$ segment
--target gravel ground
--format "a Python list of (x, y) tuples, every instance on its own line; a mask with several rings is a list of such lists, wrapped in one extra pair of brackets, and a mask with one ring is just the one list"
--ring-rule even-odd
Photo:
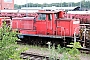
[(81, 54), (80, 59), (83, 60), (90, 60), (90, 54), (86, 55), (87, 54)]

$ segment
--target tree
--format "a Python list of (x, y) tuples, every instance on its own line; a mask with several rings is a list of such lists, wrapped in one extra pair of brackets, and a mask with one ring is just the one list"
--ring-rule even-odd
[[(24, 4), (23, 7), (24, 7), (28, 4), (28, 7), (53, 7), (51, 6), (61, 7), (61, 3), (53, 3), (49, 4), (45, 3), (41, 4), (35, 3), (37, 4), (32, 3), (28, 3), (26, 4)], [(82, 0), (81, 2), (81, 6), (82, 8), (86, 8), (90, 9), (90, 1), (88, 0), (89, 1)], [(74, 3), (73, 1), (72, 4), (69, 2), (68, 3), (64, 2), (62, 3), (62, 7), (68, 7), (68, 4), (74, 6), (72, 7), (79, 6), (80, 6), (80, 2)], [(19, 5), (16, 5), (15, 3), (15, 8), (16, 8), (20, 9)]]
[(15, 4), (14, 7), (14, 9), (18, 9), (19, 5)]

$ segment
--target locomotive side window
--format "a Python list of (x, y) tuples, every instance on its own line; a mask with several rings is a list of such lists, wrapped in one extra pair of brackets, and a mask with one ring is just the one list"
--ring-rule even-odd
[(39, 14), (38, 20), (46, 20), (46, 14)]
[(52, 14), (48, 14), (48, 20), (52, 20)]

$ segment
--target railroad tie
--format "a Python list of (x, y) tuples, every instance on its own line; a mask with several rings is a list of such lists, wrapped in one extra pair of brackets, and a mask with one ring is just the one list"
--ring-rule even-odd
[(20, 55), (20, 58), (23, 58), (24, 56), (25, 55)]
[(37, 57), (39, 58), (35, 58), (35, 60), (41, 60), (41, 58)]
[(23, 59), (25, 59), (29, 58), (29, 56), (24, 56)]
[(33, 56), (28, 59), (33, 60), (36, 58)]

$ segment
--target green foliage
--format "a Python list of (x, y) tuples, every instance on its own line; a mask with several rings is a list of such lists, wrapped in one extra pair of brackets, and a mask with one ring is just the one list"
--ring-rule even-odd
[(63, 55), (60, 60), (80, 60), (79, 57), (80, 53), (78, 49), (76, 48), (81, 48), (81, 46), (79, 42), (74, 42), (76, 43), (70, 43), (74, 45), (73, 46), (71, 49), (67, 49), (66, 47), (66, 52), (63, 52)]
[(50, 53), (49, 58), (51, 60), (57, 60), (58, 56), (58, 52), (57, 54), (54, 44), (49, 50)]
[[(25, 47), (23, 48), (17, 49), (15, 53), (14, 51), (14, 54), (9, 57), (10, 59), (17, 60), (22, 60), (22, 58), (20, 58), (21, 51), (22, 52), (23, 52), (29, 48)], [(19, 47), (18, 44), (17, 47)]]
[(71, 56), (67, 53), (63, 53), (63, 56), (59, 59), (62, 60), (79, 60), (79, 58), (74, 56)]
[[(49, 56), (49, 60), (56, 60), (57, 56), (58, 58), (58, 53), (56, 51), (54, 43), (52, 47), (51, 44), (51, 42), (46, 43), (48, 44), (48, 49), (50, 53)], [(44, 60), (46, 60), (45, 58)]]
[(12, 45), (17, 43), (15, 41), (18, 39), (16, 35), (17, 33), (15, 31), (11, 31), (10, 27), (7, 25), (5, 21), (4, 22), (2, 26), (1, 28), (0, 26), (0, 60), (9, 60), (10, 59), (10, 55), (11, 57), (14, 53), (18, 52), (16, 50), (17, 47)]
[(60, 45), (58, 45), (57, 48), (57, 52), (60, 53), (67, 52), (71, 49), (69, 48), (65, 48), (64, 46), (62, 49)]
[(0, 60), (8, 60), (9, 59), (9, 55), (10, 57), (15, 51), (16, 50), (15, 47), (11, 46), (12, 47), (8, 47), (0, 49)]
[(70, 56), (78, 60), (79, 60), (80, 51), (76, 48), (81, 48), (81, 46), (79, 42), (72, 43), (73, 45), (73, 47), (68, 53)]
[(77, 50), (79, 49), (73, 48), (68, 52), (71, 56), (76, 56), (80, 54), (81, 53)]
[(63, 56), (59, 59), (62, 60), (69, 60), (69, 57), (67, 53), (63, 53)]
[(81, 46), (79, 42), (74, 42), (76, 43), (71, 43), (73, 44), (73, 48), (65, 48), (64, 46), (62, 49), (60, 45), (57, 46), (57, 48), (56, 50), (54, 45), (51, 47), (48, 43), (48, 48), (50, 52), (49, 59), (52, 60), (52, 59), (55, 60), (57, 60), (55, 59), (59, 57), (59, 54), (63, 54), (62, 55), (59, 60), (80, 60), (79, 57), (80, 52), (79, 51), (77, 48), (81, 48)]

